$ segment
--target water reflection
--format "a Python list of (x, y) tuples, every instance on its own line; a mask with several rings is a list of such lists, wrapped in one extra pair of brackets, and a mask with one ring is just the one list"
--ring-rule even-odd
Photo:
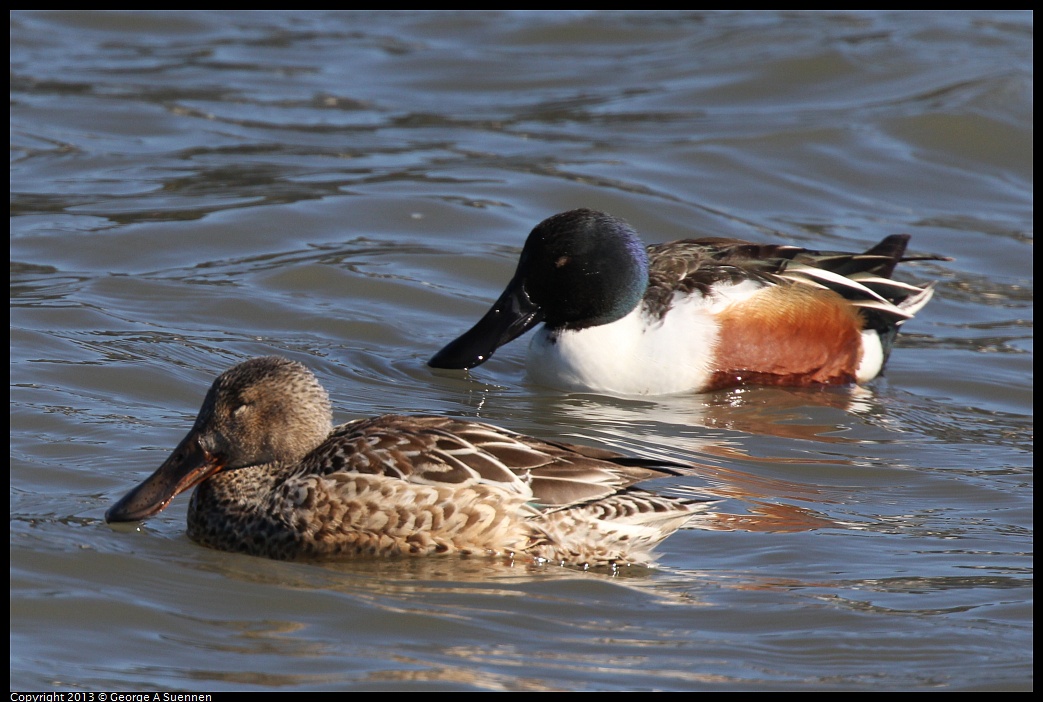
[[(11, 685), (28, 689), (342, 687), (436, 689), (882, 688), (1032, 688), (1032, 413), (1032, 13), (785, 12), (565, 13), (33, 12), (11, 13), (11, 572)], [(475, 559), (283, 564), (213, 552), (184, 537), (184, 504), (139, 534), (114, 533), (99, 520), (131, 469), (144, 471), (188, 418), (215, 373), (250, 355), (285, 353), (315, 369), (334, 396), (339, 421), (386, 412), (437, 413), (484, 420), (539, 437), (591, 444), (692, 464), (690, 472), (649, 487), (719, 496), (714, 515), (662, 544), (659, 570), (584, 573)], [(917, 250), (951, 254), (956, 262), (909, 272), (942, 282), (932, 306), (901, 339), (886, 380), (859, 393), (761, 390), (645, 402), (547, 392), (524, 381), (523, 350), (495, 359), (478, 379), (433, 375), (423, 364), (445, 341), (444, 325), (463, 329), (510, 278), (524, 233), (545, 215), (587, 205), (625, 217), (657, 241), (714, 234), (849, 250), (884, 234), (910, 232)]]
[[(700, 529), (776, 532), (793, 532), (827, 528), (846, 528), (847, 518), (837, 519), (828, 515), (849, 500), (856, 486), (835, 485), (836, 477), (823, 484), (823, 473), (840, 477), (859, 464), (847, 451), (833, 451), (826, 448), (900, 439), (902, 430), (889, 428), (886, 407), (871, 389), (857, 387), (817, 389), (744, 388), (715, 394), (634, 399), (580, 394), (527, 394), (463, 377), (438, 377), (444, 389), (465, 396), (475, 419), (501, 423), (505, 416), (539, 418), (526, 424), (522, 430), (544, 437), (600, 445), (623, 452), (685, 465), (682, 479), (659, 481), (656, 490), (685, 490), (722, 499), (721, 504), (692, 524)], [(782, 444), (772, 438), (794, 440)], [(789, 450), (785, 455), (777, 452), (780, 447)], [(807, 475), (807, 482), (792, 476)], [(807, 442), (807, 450), (799, 450), (802, 442)]]

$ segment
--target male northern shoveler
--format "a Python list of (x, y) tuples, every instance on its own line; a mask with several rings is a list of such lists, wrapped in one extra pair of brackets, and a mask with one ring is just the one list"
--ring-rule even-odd
[(539, 561), (593, 566), (648, 562), (650, 550), (707, 506), (708, 502), (659, 496), (631, 487), (642, 480), (676, 474), (660, 462), (626, 457), (610, 451), (534, 439), (489, 425), (444, 417), (388, 415), (353, 421), (334, 428), (328, 395), (312, 373), (301, 364), (277, 356), (248, 359), (219, 376), (209, 389), (193, 428), (157, 471), (107, 510), (108, 522), (139, 521), (162, 511), (176, 495), (196, 485), (188, 510), (188, 537), (208, 547), (280, 559), (457, 553), (525, 555)]
[(536, 382), (561, 389), (637, 395), (708, 391), (746, 384), (785, 385), (843, 384), (869, 381), (881, 372), (899, 328), (932, 298), (933, 284), (920, 288), (889, 279), (899, 261), (948, 259), (935, 256), (904, 257), (909, 235), (891, 235), (863, 254), (820, 252), (784, 245), (760, 245), (734, 239), (706, 238), (644, 246), (635, 231), (623, 220), (600, 212), (580, 208), (553, 216), (536, 225), (525, 243), (514, 278), (486, 315), (471, 329), (438, 352), (428, 363), (435, 368), (470, 369), (486, 361), (495, 350), (543, 321), (528, 350), (528, 371)]

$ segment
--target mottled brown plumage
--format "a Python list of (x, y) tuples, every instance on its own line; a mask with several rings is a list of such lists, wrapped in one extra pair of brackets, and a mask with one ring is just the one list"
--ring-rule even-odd
[(671, 470), (604, 450), (543, 441), (479, 423), (443, 417), (388, 415), (355, 421), (333, 428), (328, 397), (313, 375), (300, 363), (266, 356), (241, 363), (220, 376), (209, 390), (193, 429), (159, 470), (107, 511), (108, 521), (138, 521), (162, 510), (176, 494), (197, 485), (188, 510), (188, 536), (205, 546), (280, 559), (443, 554), (513, 555), (548, 561), (590, 566), (648, 562), (652, 548), (705, 507), (706, 503), (658, 496), (631, 487), (639, 481), (671, 474)]

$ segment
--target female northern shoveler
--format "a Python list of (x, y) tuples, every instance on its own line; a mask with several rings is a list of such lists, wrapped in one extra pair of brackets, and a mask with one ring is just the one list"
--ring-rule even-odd
[(933, 256), (903, 257), (910, 236), (891, 235), (864, 254), (818, 252), (786, 245), (760, 245), (732, 239), (705, 238), (645, 246), (626, 221), (596, 211), (581, 209), (555, 215), (538, 224), (526, 240), (514, 278), (490, 310), (474, 327), (439, 351), (428, 363), (435, 368), (471, 369), (487, 360), (496, 349), (544, 321), (529, 347), (528, 371), (536, 382), (558, 388), (633, 395), (710, 391), (744, 384), (791, 385), (834, 384), (869, 381), (881, 372), (899, 328), (931, 299), (934, 284), (921, 288), (889, 279), (899, 261), (949, 259)]
[(659, 496), (630, 487), (643, 480), (675, 474), (658, 463), (592, 448), (542, 441), (484, 424), (442, 417), (389, 415), (354, 421), (334, 428), (328, 394), (304, 365), (275, 356), (246, 360), (219, 376), (209, 389), (193, 428), (156, 472), (106, 511), (107, 522), (138, 521), (162, 511), (176, 495), (196, 485), (188, 510), (188, 536), (205, 546), (280, 559), (411, 554), (524, 554), (536, 560), (589, 566), (647, 562), (651, 549), (709, 503)]

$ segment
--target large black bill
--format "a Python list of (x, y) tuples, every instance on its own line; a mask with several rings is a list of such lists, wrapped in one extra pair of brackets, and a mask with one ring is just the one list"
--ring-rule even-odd
[(515, 277), (489, 311), (471, 329), (439, 351), (428, 363), (430, 367), (449, 369), (470, 369), (488, 360), (496, 349), (521, 335), (543, 320), (543, 312), (529, 297), (522, 283)]

